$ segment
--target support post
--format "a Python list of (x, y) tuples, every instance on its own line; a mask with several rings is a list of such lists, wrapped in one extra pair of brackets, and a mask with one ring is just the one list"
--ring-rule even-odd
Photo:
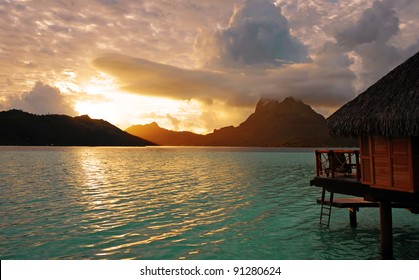
[(350, 222), (350, 226), (353, 228), (357, 227), (357, 216), (356, 211), (357, 213), (358, 209), (357, 207), (352, 207), (354, 208), (349, 208), (349, 214)]
[(335, 178), (334, 169), (333, 159), (334, 155), (334, 151), (332, 150), (331, 149), (328, 153), (329, 168), (331, 173), (331, 177), (334, 178)]
[(359, 158), (359, 151), (354, 151), (355, 155), (356, 165), (355, 163), (356, 169), (356, 181), (360, 181), (361, 177), (360, 163)]
[(391, 202), (387, 201), (380, 201), (380, 224), (381, 232), (380, 230), (381, 244), (381, 254), (383, 259), (393, 259), (393, 248), (392, 225), (392, 209)]
[(320, 159), (321, 155), (320, 152), (316, 150), (315, 154), (316, 156), (316, 176), (319, 177), (321, 173), (322, 169), (321, 171), (321, 157)]

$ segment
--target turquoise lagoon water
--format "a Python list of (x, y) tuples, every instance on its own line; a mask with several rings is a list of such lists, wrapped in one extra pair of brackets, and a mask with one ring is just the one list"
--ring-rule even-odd
[[(333, 209), (330, 229), (318, 228), (320, 208), (315, 201), (320, 195), (320, 188), (310, 187), (309, 182), (315, 173), (313, 149), (197, 148), (159, 147), (132, 148), (113, 147), (0, 147), (0, 259), (279, 259), (303, 260), (318, 259), (377, 259), (380, 254), (378, 209), (362, 209), (358, 214), (359, 227), (350, 229), (347, 209)], [(419, 216), (402, 209), (393, 209), (394, 253), (396, 259), (419, 259)]]

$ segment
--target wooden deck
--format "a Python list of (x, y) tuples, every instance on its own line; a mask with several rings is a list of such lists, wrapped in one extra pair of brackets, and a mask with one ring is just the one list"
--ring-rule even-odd
[[(377, 202), (367, 201), (362, 198), (358, 197), (346, 197), (344, 198), (334, 198), (332, 202), (331, 206), (338, 208), (352, 208), (356, 209), (363, 208), (370, 208), (379, 207), (379, 202)], [(411, 210), (412, 205), (408, 204), (398, 203), (392, 203), (392, 208), (405, 208)], [(330, 205), (330, 203), (329, 199), (325, 199), (324, 204), (329, 205)], [(322, 204), (321, 198), (317, 198), (317, 204)]]
[[(377, 208), (381, 205), (377, 202), (367, 201), (360, 197), (346, 197), (342, 198), (334, 198), (330, 204), (330, 199), (324, 199), (324, 203), (321, 198), (317, 198), (317, 204), (324, 205), (328, 205), (329, 207), (344, 208), (348, 208), (349, 212), (349, 218), (350, 224), (353, 228), (357, 226), (357, 213), (360, 208)], [(391, 203), (391, 208), (404, 208), (411, 211), (412, 213), (419, 214), (419, 208), (414, 206), (401, 203)], [(323, 223), (321, 219), (320, 224)], [(330, 222), (330, 218), (329, 220), (328, 224)], [(329, 215), (330, 217), (330, 212)]]
[[(362, 198), (356, 197), (352, 197), (350, 198), (334, 198), (331, 206), (339, 208), (353, 208), (374, 207), (379, 207), (379, 203), (378, 202), (374, 202), (366, 201)], [(330, 201), (327, 199), (325, 199), (324, 204), (329, 205), (330, 205)], [(317, 201), (318, 204), (322, 204), (322, 202), (321, 198), (318, 198)]]
[(369, 185), (363, 184), (352, 177), (339, 177), (333, 178), (321, 176), (319, 177), (315, 177), (310, 181), (310, 185), (326, 189), (329, 192), (353, 196), (362, 198), (368, 201), (375, 202), (383, 200), (388, 201), (393, 201), (392, 205), (403, 205), (407, 208), (419, 208), (419, 193), (414, 194), (410, 193), (395, 191), (373, 188)]

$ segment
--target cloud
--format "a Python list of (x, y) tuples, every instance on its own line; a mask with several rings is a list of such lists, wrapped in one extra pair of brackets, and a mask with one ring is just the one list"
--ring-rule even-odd
[[(350, 63), (347, 67), (357, 76), (352, 82), (358, 93), (361, 92), (406, 59), (415, 53), (419, 48), (418, 35), (419, 21), (417, 21), (417, 15), (419, 11), (419, 2), (410, 0), (393, 1), (389, 0), (373, 1), (349, 0), (330, 1), (316, 0), (276, 0), (276, 5), (281, 7), (281, 11), (288, 21), (293, 35), (297, 37), (308, 47), (310, 56), (313, 60), (318, 56), (322, 57), (323, 62), (327, 60), (337, 62), (336, 58), (342, 62), (349, 58)], [(334, 52), (329, 53), (332, 47)]]
[[(27, 81), (35, 81), (39, 80), (51, 85), (63, 78), (61, 74), (64, 68), (77, 73), (76, 83), (81, 84), (98, 73), (88, 64), (97, 54), (108, 52), (118, 52), (133, 56), (145, 57), (151, 60), (184, 67), (194, 65), (195, 59), (190, 55), (193, 50), (193, 42), (198, 28), (202, 28), (213, 21), (220, 22), (227, 21), (236, 0), (219, 0), (195, 2), (181, 0), (105, 1), (44, 1), (28, 0), (26, 1), (0, 1), (0, 97), (30, 90)], [(13, 87), (7, 87), (3, 75), (14, 83)]]
[[(349, 26), (342, 26), (336, 31), (335, 36), (338, 45), (343, 47), (346, 52), (353, 52), (361, 59), (357, 71), (359, 79), (358, 83), (360, 90), (364, 90), (399, 64), (414, 54), (419, 49), (419, 41), (414, 42), (405, 48), (397, 46), (392, 40), (400, 31), (400, 21), (398, 15), (395, 10), (395, 5), (394, 1), (386, 0), (377, 0), (372, 3), (371, 7), (367, 8), (358, 19), (354, 20)], [(404, 5), (410, 5), (409, 1), (405, 1)]]
[(352, 83), (356, 77), (352, 71), (346, 67), (339, 67), (336, 63), (330, 64), (323, 64), (320, 57), (312, 63), (282, 66), (281, 68), (267, 71), (264, 78), (259, 81), (260, 85), (261, 95), (278, 99), (281, 99), (287, 96), (292, 96), (316, 107), (328, 107), (334, 108), (354, 98), (354, 90)]
[(216, 72), (201, 70), (189, 70), (153, 62), (142, 59), (113, 54), (98, 57), (92, 64), (102, 71), (115, 77), (123, 90), (142, 95), (147, 95), (157, 97), (166, 97), (181, 100), (195, 99), (208, 106), (215, 102), (235, 107), (253, 107), (260, 97), (267, 96), (280, 99), (290, 95), (316, 105), (320, 104), (334, 106), (354, 97), (351, 83), (355, 76), (342, 61), (343, 66), (339, 66), (337, 62), (331, 64), (322, 62), (319, 55), (319, 60), (312, 63), (285, 65), (274, 68), (259, 69), (255, 72), (249, 71), (230, 71)]
[[(23, 1), (0, 1), (0, 107), (4, 107), (11, 101), (23, 103), (16, 93), (30, 92), (34, 81), (58, 86), (66, 100), (82, 101), (91, 98), (82, 94), (88, 84), (100, 75), (97, 70), (111, 74), (123, 89), (136, 94), (171, 98), (178, 100), (200, 100), (197, 111), (201, 112), (208, 129), (231, 123), (233, 112), (237, 121), (244, 119), (262, 95), (280, 99), (291, 94), (326, 112), (335, 109), (355, 96), (354, 85), (360, 92), (418, 50), (419, 0), (388, 1), (341, 0), (337, 1), (311, 0), (213, 0), (209, 1), (157, 0), (38, 1), (28, 0)], [(108, 96), (116, 106), (122, 106), (128, 115), (135, 115), (140, 111), (157, 110), (152, 105), (134, 104), (137, 97), (125, 101), (126, 95)], [(198, 122), (187, 109), (185, 115), (168, 111), (158, 113), (171, 125), (166, 116), (168, 112), (183, 123), (189, 122), (199, 126)], [(125, 54), (116, 58), (102, 53)], [(93, 68), (90, 62), (96, 57), (100, 58)], [(74, 78), (69, 79), (68, 72), (76, 73)], [(65, 90), (65, 84), (72, 84), (71, 90)], [(132, 69), (132, 74), (127, 73), (122, 69)], [(123, 100), (133, 106), (124, 106)], [(178, 102), (184, 104), (197, 102)]]
[(371, 7), (365, 10), (360, 18), (350, 26), (340, 31), (338, 31), (335, 37), (338, 43), (351, 49), (361, 44), (377, 42), (384, 45), (391, 37), (399, 32), (399, 20), (393, 7), (393, 1), (374, 1)]
[(25, 92), (20, 96), (10, 96), (6, 99), (7, 107), (11, 108), (20, 109), (31, 113), (40, 114), (62, 114), (74, 116), (76, 113), (72, 105), (66, 98), (58, 89), (42, 83), (38, 81), (30, 92)]
[(339, 46), (326, 46), (316, 55), (314, 60), (309, 59), (306, 47), (292, 35), (286, 18), (281, 14), (281, 9), (266, 0), (249, 0), (236, 7), (230, 18), (227, 28), (204, 28), (196, 37), (194, 48), (203, 62), (201, 69), (185, 69), (140, 58), (113, 54), (101, 55), (92, 62), (97, 69), (115, 77), (122, 89), (131, 93), (182, 100), (198, 100), (208, 106), (215, 102), (234, 107), (253, 107), (259, 98), (268, 96), (279, 99), (292, 95), (312, 104), (326, 107), (339, 105), (354, 97), (353, 81), (356, 77), (349, 68), (353, 62), (342, 50)]
[[(223, 98), (227, 102), (234, 102), (234, 93), (231, 92), (231, 88), (225, 88), (228, 82), (225, 77), (219, 73), (204, 71), (182, 69), (177, 67), (158, 63), (139, 58), (135, 58), (116, 54), (108, 54), (97, 58), (91, 63), (100, 70), (117, 78), (121, 89), (133, 93), (150, 96), (167, 97), (175, 99), (185, 100), (196, 99), (207, 104), (211, 104), (214, 98)], [(225, 95), (229, 92), (230, 96)]]
[(181, 121), (178, 119), (174, 117), (170, 114), (166, 114), (167, 120), (168, 118), (173, 126), (174, 130), (178, 130), (179, 128), (180, 123), (181, 125)]
[(280, 65), (286, 63), (296, 63), (309, 61), (307, 49), (298, 39), (291, 35), (287, 20), (281, 13), (280, 8), (278, 8), (272, 3), (266, 0), (248, 0), (241, 6), (236, 6), (227, 28), (223, 29), (211, 30), (203, 29), (198, 35), (195, 40), (194, 47), (195, 52), (206, 67), (237, 67), (245, 65), (269, 64)]

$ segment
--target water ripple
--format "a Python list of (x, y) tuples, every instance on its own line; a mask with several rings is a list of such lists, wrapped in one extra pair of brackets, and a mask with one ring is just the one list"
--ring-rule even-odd
[[(379, 226), (376, 209), (362, 210), (358, 216), (360, 226), (354, 230), (348, 226), (347, 211), (333, 212), (331, 230), (322, 230), (317, 227), (319, 209), (314, 200), (319, 196), (318, 190), (308, 186), (313, 173), (314, 157), (312, 152), (282, 150), (211, 148), (100, 148), (87, 147), (63, 148), (5, 147), (0, 154), (0, 237), (0, 258), (5, 259), (360, 259), (375, 258), (379, 253)], [(394, 240), (396, 257), (403, 259), (415, 259), (419, 257), (418, 221), (405, 211), (394, 211)]]

